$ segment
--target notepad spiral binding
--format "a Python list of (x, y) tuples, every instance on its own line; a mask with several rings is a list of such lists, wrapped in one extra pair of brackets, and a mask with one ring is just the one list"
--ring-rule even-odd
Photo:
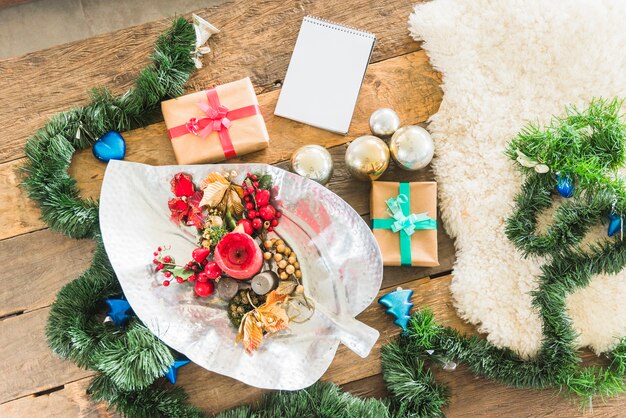
[(305, 16), (304, 20), (311, 23), (348, 33), (369, 38), (376, 39), (376, 37), (373, 33), (361, 30), (354, 27), (348, 26), (335, 22), (315, 16), (309, 16)]

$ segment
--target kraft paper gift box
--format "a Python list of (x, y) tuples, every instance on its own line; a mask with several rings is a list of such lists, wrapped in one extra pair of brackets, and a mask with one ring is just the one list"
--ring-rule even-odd
[(197, 92), (162, 102), (161, 108), (178, 164), (214, 163), (263, 149), (268, 146), (269, 137), (250, 78), (244, 79), (221, 85), (211, 89)]
[(410, 265), (415, 266), (439, 266), (438, 257), (437, 230), (437, 182), (419, 182), (405, 183), (372, 181), (370, 212), (372, 223), (373, 233), (379, 245), (382, 255), (384, 266)]

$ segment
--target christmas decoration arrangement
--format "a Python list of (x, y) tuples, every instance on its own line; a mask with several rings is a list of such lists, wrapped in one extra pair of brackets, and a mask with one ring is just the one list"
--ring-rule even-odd
[(419, 182), (405, 183), (374, 181), (372, 183), (370, 212), (372, 220), (372, 229), (381, 251), (384, 265), (389, 266), (438, 266), (437, 223), (436, 219), (437, 207), (437, 186), (435, 182)]
[[(216, 289), (219, 298), (228, 303), (228, 316), (234, 326), (238, 329), (236, 341), (241, 342), (248, 353), (255, 351), (266, 336), (286, 329), (292, 321), (305, 321), (312, 315), (313, 305), (305, 296), (300, 265), (296, 254), (285, 241), (273, 233), (282, 215), (271, 202), (272, 175), (248, 172), (240, 185), (233, 182), (238, 175), (237, 171), (208, 173), (199, 186), (194, 183), (191, 174), (179, 172), (171, 179), (171, 189), (174, 196), (167, 203), (172, 221), (180, 225), (193, 226), (198, 230), (198, 247), (193, 250), (186, 264), (178, 264), (165, 248), (158, 246), (153, 255), (154, 270), (163, 274), (163, 286), (169, 286), (173, 281), (182, 285), (193, 285), (193, 291), (197, 297), (206, 298), (214, 294)], [(304, 307), (308, 308), (308, 312), (302, 312)]]
[[(619, 117), (621, 102), (596, 100), (584, 112), (569, 108), (567, 116), (544, 128), (529, 124), (511, 143), (506, 154), (518, 164), (525, 181), (507, 225), (507, 236), (525, 256), (541, 255), (547, 258), (532, 299), (543, 323), (544, 339), (539, 355), (529, 360), (477, 337), (464, 337), (453, 329), (437, 324), (430, 310), (420, 308), (409, 320), (410, 292), (397, 291), (379, 299), (406, 332), (382, 349), (382, 371), (390, 396), (385, 400), (355, 398), (329, 383), (317, 383), (305, 390), (271, 393), (253, 407), (244, 406), (222, 413), (219, 417), (311, 416), (311, 412), (342, 417), (441, 416), (450, 391), (436, 382), (427, 364), (465, 363), (474, 372), (514, 387), (553, 388), (580, 398), (583, 403), (625, 392), (626, 338), (606, 353), (607, 366), (583, 366), (574, 343), (576, 336), (564, 302), (568, 293), (586, 286), (594, 273), (614, 274), (624, 269), (626, 251), (621, 232), (626, 199), (623, 180), (615, 173), (625, 162), (626, 127)], [(44, 221), (53, 229), (73, 238), (90, 238), (98, 242), (91, 267), (60, 291), (52, 307), (46, 333), (55, 354), (98, 372), (88, 389), (94, 400), (103, 401), (125, 416), (205, 416), (188, 402), (183, 389), (164, 386), (161, 376), (175, 382), (176, 370), (189, 362), (161, 341), (139, 316), (115, 273), (103, 242), (98, 201), (83, 199), (68, 169), (74, 151), (91, 147), (109, 132), (121, 132), (147, 124), (161, 101), (182, 95), (184, 84), (206, 51), (196, 35), (217, 32), (195, 19), (196, 27), (180, 17), (157, 41), (150, 63), (139, 75), (134, 88), (118, 97), (103, 89), (93, 91), (91, 104), (56, 115), (29, 140), (26, 146), (25, 189), (41, 209)], [(198, 304), (225, 303), (224, 316), (237, 331), (250, 360), (272, 343), (260, 340), (291, 322), (291, 315), (282, 306), (287, 299), (302, 299), (318, 285), (303, 287), (302, 252), (295, 256), (292, 241), (276, 234), (287, 218), (283, 209), (270, 203), (274, 189), (264, 183), (266, 173), (252, 170), (240, 179), (230, 171), (205, 172), (201, 177), (186, 170), (173, 174), (165, 217), (180, 225), (183, 237), (192, 228), (196, 247), (180, 265), (171, 253), (177, 250), (155, 242), (152, 265), (159, 295), (186, 296)], [(219, 149), (204, 142), (197, 149), (203, 160), (227, 158), (237, 151), (235, 128), (249, 118), (254, 120), (255, 143), (266, 143), (258, 114), (228, 115), (256, 103), (248, 93), (243, 104), (228, 103), (217, 87), (186, 101), (184, 115), (168, 124), (172, 140), (192, 144), (202, 135), (218, 137)], [(436, 234), (436, 210), (412, 207), (417, 190), (405, 183), (395, 183), (393, 193), (376, 197), (378, 229), (394, 235), (401, 263), (408, 236), (411, 265), (414, 257), (412, 240), (420, 233)], [(369, 180), (378, 178), (389, 164), (389, 147), (377, 137), (364, 137), (346, 154), (346, 163), (356, 176)], [(333, 315), (313, 299), (314, 315), (325, 315), (328, 322), (343, 325), (372, 301), (364, 295), (358, 306), (346, 305), (350, 317)], [(426, 151), (416, 162), (397, 157), (408, 168), (424, 164), (430, 154), (427, 137), (416, 129), (401, 132)], [(538, 233), (538, 214), (553, 205), (557, 194), (567, 199), (556, 209), (550, 227)], [(583, 246), (583, 238), (593, 225), (607, 226), (607, 238), (593, 245)], [(117, 162), (98, 147), (98, 154), (110, 163), (107, 170), (129, 163)], [(375, 125), (380, 135), (388, 135), (396, 123)], [(187, 158), (192, 145), (179, 149), (176, 158)], [(120, 156), (121, 142), (104, 140)], [(315, 227), (317, 212), (302, 211)], [(353, 291), (368, 295), (376, 283), (364, 290), (355, 285)]]

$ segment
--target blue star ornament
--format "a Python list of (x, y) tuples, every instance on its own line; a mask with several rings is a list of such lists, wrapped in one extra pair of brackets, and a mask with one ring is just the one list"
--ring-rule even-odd
[(128, 321), (129, 317), (129, 312), (131, 309), (131, 307), (127, 300), (121, 299), (108, 299), (105, 301), (109, 307), (108, 316), (116, 327), (121, 327)]
[(177, 378), (177, 370), (181, 367), (191, 362), (190, 361), (189, 359), (181, 359), (179, 360), (175, 360), (175, 361), (169, 368), (165, 375), (165, 376), (172, 384), (176, 384)]
[(616, 233), (621, 232), (622, 226), (622, 219), (620, 215), (616, 213), (611, 213), (609, 216), (609, 224), (607, 232), (607, 235), (610, 237), (614, 236)]
[(409, 313), (413, 305), (410, 301), (413, 291), (411, 290), (405, 290), (399, 287), (398, 289), (383, 296), (378, 300), (379, 303), (387, 308), (386, 313), (390, 314), (397, 319), (393, 322), (405, 331), (410, 317)]

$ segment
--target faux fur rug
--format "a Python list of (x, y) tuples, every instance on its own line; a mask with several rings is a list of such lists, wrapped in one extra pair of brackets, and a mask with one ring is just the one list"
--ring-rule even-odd
[[(542, 259), (524, 260), (505, 236), (504, 225), (513, 208), (513, 200), (521, 185), (521, 179), (503, 152), (506, 144), (527, 121), (547, 122), (552, 114), (562, 114), (565, 105), (574, 104), (583, 107), (594, 97), (626, 97), (626, 3), (622, 0), (437, 0), (417, 6), (409, 21), (410, 32), (416, 40), (422, 40), (433, 66), (443, 73), (443, 101), (439, 110), (431, 119), (429, 127), (435, 142), (436, 156), (433, 164), (440, 191), (441, 216), (449, 233), (456, 238), (457, 256), (451, 288), (459, 315), (476, 326), (496, 345), (510, 347), (525, 356), (532, 356), (538, 349), (542, 338), (541, 323), (537, 314), (531, 307), (530, 291), (535, 289)], [(589, 287), (569, 296), (567, 301), (568, 311), (580, 336), (579, 346), (589, 346), (598, 352), (606, 351), (621, 337), (626, 335), (626, 271), (614, 276), (595, 276)], [(598, 234), (606, 239), (605, 228), (598, 228)]]

